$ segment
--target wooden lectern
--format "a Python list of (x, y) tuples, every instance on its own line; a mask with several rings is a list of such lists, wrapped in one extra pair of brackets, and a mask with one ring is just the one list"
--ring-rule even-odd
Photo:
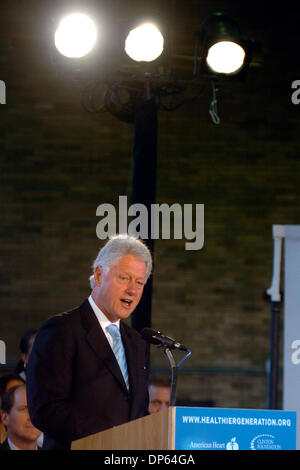
[(146, 416), (138, 419), (77, 440), (72, 442), (71, 450), (170, 450), (174, 449), (175, 423), (175, 407), (169, 407), (169, 408), (157, 413)]
[(74, 441), (71, 446), (71, 450), (251, 450), (296, 450), (296, 412), (275, 410), (235, 409), (186, 407), (172, 406), (163, 411), (147, 416), (81, 439)]

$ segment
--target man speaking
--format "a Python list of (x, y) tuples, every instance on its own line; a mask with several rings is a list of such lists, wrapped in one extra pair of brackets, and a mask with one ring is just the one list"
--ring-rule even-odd
[(111, 238), (100, 251), (94, 263), (94, 287), (89, 298), (79, 307), (51, 318), (42, 325), (38, 332), (28, 365), (27, 380), (28, 407), (33, 424), (44, 433), (44, 449), (70, 449), (72, 441), (143, 416), (148, 414), (148, 399), (147, 382), (148, 378), (147, 359), (148, 346), (138, 333), (122, 321), (130, 316), (138, 304), (142, 295), (144, 286), (151, 273), (152, 265), (151, 255), (147, 247), (140, 241), (128, 235), (118, 235)]

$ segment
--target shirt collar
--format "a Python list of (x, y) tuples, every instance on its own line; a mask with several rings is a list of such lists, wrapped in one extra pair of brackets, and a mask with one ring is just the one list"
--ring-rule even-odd
[[(108, 327), (112, 323), (101, 310), (94, 301), (91, 295), (88, 298), (90, 304), (100, 324), (104, 331), (106, 331), (107, 325)], [(120, 320), (118, 319), (117, 321), (112, 324), (114, 324), (118, 326), (119, 329), (120, 327)]]
[[(8, 444), (11, 450), (22, 450), (16, 446), (10, 439), (11, 438), (7, 437)], [(36, 451), (37, 449), (37, 445), (35, 449)]]
[(15, 445), (12, 441), (11, 441), (9, 437), (6, 439), (8, 440), (8, 444), (11, 450), (21, 450), (16, 446)]

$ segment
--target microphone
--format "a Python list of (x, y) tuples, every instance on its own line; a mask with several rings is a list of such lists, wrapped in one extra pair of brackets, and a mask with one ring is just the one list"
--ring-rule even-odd
[(164, 335), (159, 331), (149, 328), (145, 328), (141, 331), (141, 335), (143, 339), (151, 343), (151, 344), (160, 345), (164, 346), (170, 349), (178, 349), (189, 352), (191, 351), (189, 349), (172, 338)]

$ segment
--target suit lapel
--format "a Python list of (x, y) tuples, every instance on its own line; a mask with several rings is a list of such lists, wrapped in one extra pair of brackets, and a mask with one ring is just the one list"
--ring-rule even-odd
[(94, 351), (98, 357), (110, 371), (115, 378), (123, 388), (127, 391), (127, 388), (117, 361), (108, 341), (99, 323), (97, 318), (92, 309), (88, 300), (86, 300), (80, 307), (81, 317), (83, 326), (86, 331), (86, 339), (88, 343)]

